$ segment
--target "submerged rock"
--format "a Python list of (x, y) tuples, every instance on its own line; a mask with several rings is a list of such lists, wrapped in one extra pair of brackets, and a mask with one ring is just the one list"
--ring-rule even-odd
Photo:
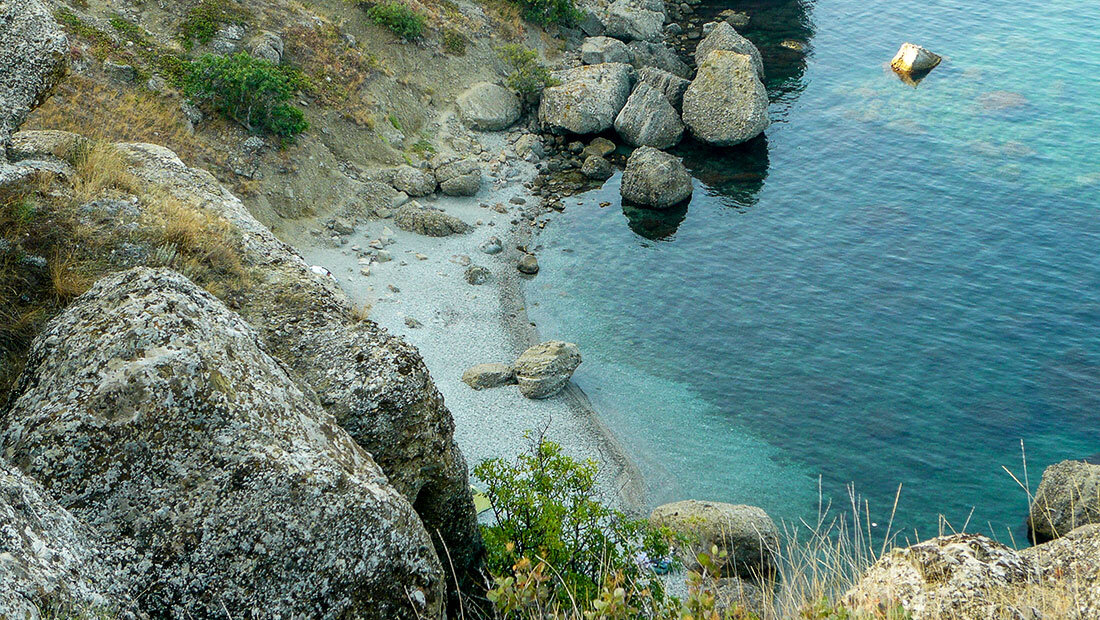
[(316, 394), (301, 389), (282, 364), (268, 356), (255, 329), (213, 297), (176, 272), (139, 268), (106, 276), (55, 318), (35, 340), (1, 439), (5, 453), (106, 539), (111, 562), (127, 572), (135, 596), (149, 615), (185, 617), (250, 617), (259, 609), (267, 616), (391, 618), (442, 617), (444, 577), (430, 538), (408, 500), (392, 487), (377, 464), (318, 404)]
[(407, 231), (434, 237), (444, 237), (453, 234), (464, 234), (470, 232), (473, 228), (458, 218), (445, 213), (440, 210), (425, 206), (416, 201), (411, 201), (398, 208), (394, 215), (394, 222), (397, 227)]
[(677, 112), (661, 92), (643, 82), (638, 84), (615, 120), (615, 129), (626, 142), (634, 146), (650, 146), (660, 149), (669, 148), (679, 143), (683, 135), (684, 127)]
[(900, 73), (912, 74), (927, 73), (940, 64), (942, 57), (920, 46), (910, 43), (904, 43), (891, 61), (891, 68)]
[(478, 82), (457, 97), (457, 107), (462, 118), (471, 128), (483, 131), (497, 131), (505, 129), (515, 123), (521, 115), (520, 101), (512, 91), (499, 85), (487, 82)]
[(749, 56), (730, 51), (717, 50), (708, 54), (700, 67), (697, 75), (685, 92), (683, 100), (683, 121), (695, 137), (704, 142), (719, 146), (732, 146), (746, 141), (762, 133), (769, 126), (767, 92), (757, 73)]
[(552, 74), (562, 83), (547, 88), (543, 91), (538, 114), (540, 123), (549, 130), (558, 133), (593, 134), (611, 128), (615, 118), (629, 97), (633, 83), (631, 65), (620, 63), (604, 63), (585, 66)]
[(515, 377), (521, 392), (526, 398), (539, 399), (553, 396), (563, 389), (582, 360), (578, 347), (572, 343), (560, 341), (548, 341), (528, 348), (516, 361), (514, 365)]
[(700, 553), (710, 554), (713, 547), (717, 546), (720, 554), (724, 552), (726, 557), (711, 558), (718, 565), (723, 576), (758, 580), (772, 577), (778, 568), (779, 536), (777, 527), (763, 509), (753, 506), (691, 500), (687, 500), (658, 506), (649, 516), (651, 526), (666, 527), (688, 538), (688, 542), (678, 546), (676, 551), (689, 569), (697, 570), (701, 568), (697, 558)]
[(1037, 543), (1057, 538), (1085, 524), (1100, 523), (1100, 466), (1077, 460), (1068, 460), (1049, 466), (1044, 470), (1040, 484), (1031, 503), (1028, 524), (1031, 538)]
[(692, 179), (680, 159), (652, 147), (645, 146), (637, 149), (630, 156), (623, 174), (620, 192), (623, 198), (631, 203), (654, 208), (667, 208), (685, 201), (692, 195)]
[(486, 363), (476, 365), (466, 370), (462, 376), (462, 381), (475, 390), (488, 389), (516, 383), (515, 374), (513, 367), (502, 363)]
[(731, 51), (749, 56), (752, 60), (752, 64), (759, 78), (764, 80), (764, 68), (762, 56), (757, 47), (750, 41), (738, 33), (729, 23), (723, 21), (717, 23), (706, 37), (697, 46), (695, 53), (696, 64), (701, 66), (710, 53), (717, 50)]

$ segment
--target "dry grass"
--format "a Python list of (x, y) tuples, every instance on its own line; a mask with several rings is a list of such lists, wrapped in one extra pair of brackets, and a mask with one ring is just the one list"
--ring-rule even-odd
[(284, 34), (286, 60), (301, 70), (308, 78), (311, 91), (322, 104), (353, 113), (370, 106), (361, 95), (361, 88), (372, 75), (386, 72), (380, 61), (375, 57), (349, 46), (341, 37), (335, 26), (326, 23), (318, 25), (295, 25), (288, 28)]
[(89, 142), (74, 154), (72, 162), (77, 173), (72, 189), (75, 199), (80, 202), (87, 202), (99, 196), (109, 189), (114, 189), (133, 194), (138, 183), (129, 170), (129, 163), (123, 154), (112, 145), (104, 142)]

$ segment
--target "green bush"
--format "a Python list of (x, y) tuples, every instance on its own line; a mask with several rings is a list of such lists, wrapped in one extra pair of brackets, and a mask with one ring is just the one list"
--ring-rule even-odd
[(581, 21), (581, 13), (575, 6), (573, 0), (513, 0), (521, 9), (524, 18), (534, 23), (544, 26), (552, 25), (573, 26)]
[[(647, 596), (661, 597), (661, 582), (649, 568), (654, 563), (670, 562), (670, 536), (666, 530), (653, 530), (643, 521), (630, 519), (601, 503), (596, 486), (597, 467), (593, 461), (579, 462), (564, 454), (559, 444), (540, 438), (532, 439), (530, 448), (513, 462), (497, 459), (484, 461), (473, 472), (485, 485), (496, 523), (481, 528), (487, 551), (487, 565), (497, 584), (489, 598), (506, 608), (510, 599), (515, 598), (517, 582), (547, 588), (551, 598), (585, 604), (598, 599), (614, 583), (644, 584), (644, 588), (631, 587), (631, 591), (647, 591)], [(548, 587), (550, 573), (556, 576), (557, 587)]]
[(390, 0), (370, 6), (367, 10), (368, 17), (377, 24), (387, 28), (395, 34), (409, 41), (419, 38), (426, 26), (426, 20), (407, 5), (397, 0)]
[(304, 81), (298, 72), (243, 53), (229, 56), (204, 55), (192, 63), (185, 87), (185, 94), (197, 103), (206, 104), (225, 116), (240, 123), (250, 130), (266, 132), (278, 137), (285, 143), (309, 128), (301, 110), (287, 103), (296, 90), (303, 87)]
[(508, 44), (498, 48), (498, 55), (511, 70), (506, 79), (506, 84), (518, 93), (525, 103), (531, 104), (537, 101), (543, 89), (547, 87), (557, 85), (558, 81), (553, 78), (548, 68), (541, 64), (536, 51), (517, 44)]

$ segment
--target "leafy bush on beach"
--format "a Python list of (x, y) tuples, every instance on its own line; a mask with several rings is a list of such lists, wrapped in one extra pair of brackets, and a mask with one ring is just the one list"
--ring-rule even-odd
[(506, 79), (506, 84), (515, 91), (525, 103), (530, 104), (537, 102), (542, 90), (559, 83), (552, 77), (548, 68), (540, 63), (538, 54), (535, 50), (516, 44), (507, 44), (497, 49), (500, 58), (511, 70)]

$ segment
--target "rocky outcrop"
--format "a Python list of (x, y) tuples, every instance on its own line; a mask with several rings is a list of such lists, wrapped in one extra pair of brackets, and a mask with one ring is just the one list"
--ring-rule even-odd
[(657, 41), (662, 38), (665, 19), (665, 8), (663, 0), (616, 0), (608, 6), (604, 19), (605, 33), (610, 36), (629, 41), (636, 40)]
[(437, 186), (436, 178), (432, 172), (407, 165), (403, 165), (394, 170), (392, 186), (397, 190), (404, 192), (411, 197), (421, 197), (434, 193)]
[(719, 557), (710, 558), (719, 566), (722, 575), (756, 580), (773, 577), (778, 567), (779, 539), (778, 529), (766, 512), (758, 507), (692, 500), (687, 500), (658, 506), (650, 515), (649, 522), (653, 527), (666, 527), (687, 538), (687, 542), (677, 546), (676, 552), (689, 569), (699, 570), (700, 566), (697, 558), (700, 553), (710, 554), (714, 546), (719, 549)]
[(691, 177), (680, 159), (651, 147), (640, 147), (633, 152), (628, 160), (622, 178), (620, 193), (625, 200), (638, 205), (655, 208), (667, 208), (685, 201), (691, 196), (693, 190)]
[(432, 159), (431, 164), (441, 192), (446, 195), (453, 196), (472, 196), (479, 192), (482, 174), (480, 165), (476, 159), (440, 155)]
[(679, 143), (683, 135), (684, 127), (677, 112), (661, 92), (643, 82), (638, 84), (615, 120), (614, 126), (619, 135), (631, 146), (650, 146), (660, 149), (669, 148)]
[(587, 65), (593, 65), (607, 63), (629, 63), (633, 62), (633, 56), (626, 44), (615, 38), (603, 36), (585, 38), (580, 48), (581, 61)]
[(697, 75), (685, 92), (683, 99), (683, 121), (695, 137), (704, 142), (719, 146), (732, 146), (746, 141), (762, 133), (769, 125), (767, 92), (757, 73), (749, 56), (730, 51), (718, 50), (708, 54), (700, 66)]
[(480, 82), (475, 84), (459, 96), (456, 103), (461, 117), (472, 129), (484, 131), (497, 131), (505, 129), (515, 123), (521, 116), (521, 106), (518, 97), (511, 91), (499, 85), (487, 82)]
[(904, 43), (891, 61), (891, 66), (894, 71), (905, 74), (920, 74), (927, 73), (940, 64), (943, 58), (918, 45), (910, 43)]
[(474, 366), (466, 370), (462, 376), (462, 381), (475, 390), (489, 389), (516, 383), (514, 368), (508, 364), (498, 363), (482, 363)]
[(526, 398), (537, 399), (545, 398), (555, 395), (565, 387), (575, 370), (581, 364), (581, 357), (578, 347), (572, 343), (560, 341), (548, 341), (530, 347), (519, 356), (514, 365), (515, 377), (521, 392)]
[(398, 209), (394, 216), (394, 223), (400, 229), (432, 237), (442, 237), (454, 234), (464, 234), (471, 231), (472, 227), (456, 217), (447, 214), (443, 211), (422, 205), (415, 201), (410, 201)]
[(558, 133), (593, 134), (611, 128), (617, 115), (630, 95), (633, 84), (633, 70), (629, 65), (621, 63), (603, 63), (557, 72), (552, 75), (561, 83), (545, 89), (542, 94), (538, 115), (540, 123), (549, 130)]
[(1030, 536), (1036, 542), (1044, 542), (1066, 534), (1080, 526), (1100, 522), (1100, 465), (1074, 460), (1068, 460), (1049, 466), (1044, 470), (1040, 484), (1032, 501), (1028, 521)]
[(0, 166), (2, 166), (12, 136), (32, 110), (46, 98), (65, 72), (69, 52), (67, 38), (46, 7), (38, 0), (5, 0), (0, 6)]
[(274, 64), (279, 64), (282, 60), (284, 52), (284, 42), (278, 34), (271, 32), (261, 32), (252, 42), (250, 49), (250, 54), (255, 57), (264, 59)]
[(682, 78), (690, 78), (694, 71), (682, 60), (679, 55), (663, 42), (633, 41), (628, 45), (632, 58), (631, 63), (638, 70), (649, 67), (669, 72)]
[(638, 71), (639, 82), (647, 84), (660, 91), (676, 110), (680, 110), (682, 106), (683, 96), (690, 84), (690, 81), (666, 71), (650, 67), (646, 67)]
[(420, 519), (367, 453), (318, 404), (317, 395), (300, 388), (283, 365), (268, 355), (257, 332), (220, 302), (176, 272), (139, 268), (105, 277), (74, 302), (36, 338), (1, 437), (4, 453), (108, 541), (111, 563), (123, 570), (143, 608), (154, 616), (199, 617), (304, 616), (382, 618), (442, 617), (445, 587), (442, 568)]
[(603, 157), (594, 154), (588, 156), (584, 161), (581, 168), (582, 174), (587, 178), (594, 180), (603, 181), (609, 179), (614, 173), (611, 163)]
[(52, 608), (111, 611), (122, 617), (129, 616), (134, 603), (125, 595), (126, 587), (121, 575), (103, 561), (102, 542), (97, 535), (46, 494), (38, 484), (0, 458), (0, 588), (0, 618), (38, 618), (40, 610)]
[(710, 53), (717, 50), (731, 51), (749, 56), (758, 77), (762, 81), (764, 77), (764, 69), (762, 56), (757, 47), (750, 41), (738, 33), (729, 23), (723, 21), (718, 23), (711, 31), (698, 45), (695, 52), (696, 64), (701, 66)]
[(1092, 524), (1077, 528), (1056, 540), (1020, 551), (1021, 558), (1031, 563), (1038, 576), (1041, 593), (1049, 593), (1046, 598), (1070, 603), (1069, 609), (1057, 610), (1062, 612), (1061, 617), (1100, 618), (1100, 524)]

